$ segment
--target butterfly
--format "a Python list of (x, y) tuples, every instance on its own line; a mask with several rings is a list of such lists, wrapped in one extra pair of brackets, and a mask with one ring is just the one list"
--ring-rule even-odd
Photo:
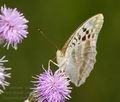
[(78, 28), (70, 37), (65, 44), (61, 50), (57, 50), (56, 55), (57, 63), (59, 67), (60, 70), (66, 72), (64, 73), (68, 76), (72, 83), (73, 83), (78, 87), (84, 83), (86, 79), (89, 75), (93, 68), (96, 61), (96, 53), (97, 55), (96, 46), (98, 36), (103, 24), (104, 20), (103, 14), (98, 14), (90, 18), (86, 21), (79, 27)]

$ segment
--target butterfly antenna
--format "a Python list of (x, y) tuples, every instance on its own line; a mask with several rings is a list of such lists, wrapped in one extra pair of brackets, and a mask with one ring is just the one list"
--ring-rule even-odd
[(44, 33), (44, 32), (39, 29), (38, 30), (43, 37), (52, 45), (57, 49), (59, 48), (51, 41), (50, 41)]

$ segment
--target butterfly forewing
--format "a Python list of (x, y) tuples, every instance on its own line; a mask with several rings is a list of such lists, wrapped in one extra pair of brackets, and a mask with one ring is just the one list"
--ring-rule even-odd
[(98, 35), (103, 24), (103, 15), (101, 14), (99, 14), (94, 16), (89, 19), (78, 28), (71, 36), (65, 44), (63, 48), (62, 49), (57, 51), (57, 61), (59, 66), (62, 71), (65, 71), (66, 75), (70, 78), (71, 82), (72, 82), (77, 86), (79, 86), (84, 83), (86, 79), (89, 75), (94, 66), (94, 65), (96, 61), (96, 46)]

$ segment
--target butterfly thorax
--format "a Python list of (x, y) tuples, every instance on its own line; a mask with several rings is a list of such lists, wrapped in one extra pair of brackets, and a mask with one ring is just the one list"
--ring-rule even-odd
[(57, 62), (61, 71), (64, 71), (66, 66), (65, 64), (66, 60), (66, 59), (63, 52), (61, 50), (57, 50), (56, 54), (57, 58)]

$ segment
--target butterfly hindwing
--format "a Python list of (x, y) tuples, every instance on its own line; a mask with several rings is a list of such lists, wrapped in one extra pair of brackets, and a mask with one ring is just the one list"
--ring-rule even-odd
[(62, 50), (58, 50), (57, 53), (57, 61), (59, 66), (62, 71), (65, 71), (66, 75), (70, 78), (71, 82), (72, 82), (77, 86), (79, 86), (84, 83), (86, 79), (89, 75), (94, 66), (94, 64), (96, 61), (96, 45), (98, 36), (98, 32), (99, 33), (103, 23), (103, 15), (101, 14), (99, 14), (94, 16), (89, 19), (78, 28), (71, 36), (67, 42), (64, 46)]

